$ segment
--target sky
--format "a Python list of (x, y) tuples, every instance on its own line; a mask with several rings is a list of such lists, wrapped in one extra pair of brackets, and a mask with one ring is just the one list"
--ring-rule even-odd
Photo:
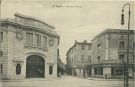
[(51, 25), (55, 26), (56, 30), (60, 36), (60, 43), (59, 47), (60, 51), (60, 58), (65, 64), (66, 62), (66, 54), (69, 48), (74, 45), (75, 40), (82, 42), (85, 40), (87, 40), (87, 42), (91, 42), (92, 38), (102, 31), (106, 29), (127, 29), (128, 10), (128, 6), (125, 7), (125, 12), (124, 10), (125, 18), (125, 25), (122, 26), (120, 23), (121, 21), (121, 14), (122, 6), (126, 3), (130, 3), (131, 5), (131, 23), (130, 28), (133, 29), (134, 29), (134, 18), (135, 20), (134, 13), (135, 11), (134, 6), (135, 8), (133, 1), (123, 1), (125, 0), (119, 1), (113, 1), (107, 0), (109, 1), (97, 0), (71, 0), (47, 0), (2, 0), (1, 9), (1, 18), (13, 18), (16, 12), (21, 14), (38, 18), (43, 20), (47, 23)]

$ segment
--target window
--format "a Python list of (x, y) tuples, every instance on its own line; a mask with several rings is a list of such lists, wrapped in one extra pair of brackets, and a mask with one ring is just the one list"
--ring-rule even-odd
[(1, 74), (3, 74), (3, 64), (1, 64), (0, 68), (1, 66)]
[(74, 58), (74, 61), (76, 61), (76, 55)]
[(75, 49), (76, 52), (76, 45), (74, 49)]
[(84, 62), (84, 55), (81, 56), (81, 61)]
[(120, 54), (119, 57), (119, 61), (122, 62), (124, 61), (124, 54)]
[(119, 44), (119, 48), (124, 48), (125, 43), (122, 41), (120, 41)]
[(97, 62), (100, 63), (100, 56), (97, 57)]
[(36, 46), (41, 46), (41, 35), (35, 34), (35, 42)]
[(116, 68), (112, 67), (111, 70), (111, 74), (114, 75), (123, 75), (124, 74), (124, 70), (121, 68)]
[(73, 56), (72, 58), (72, 62), (74, 62)]
[(85, 45), (82, 45), (81, 48), (83, 51), (85, 49)]
[(97, 46), (98, 50), (101, 50), (101, 44), (98, 44)]
[(103, 75), (103, 67), (94, 67), (94, 74), (97, 75)]
[(0, 42), (3, 41), (3, 32), (0, 32)]
[(47, 48), (47, 37), (43, 36), (43, 47), (46, 48)]
[(88, 50), (91, 50), (91, 45), (88, 45)]
[(133, 55), (132, 60), (133, 64), (135, 61), (135, 55)]
[(49, 67), (49, 74), (52, 75), (53, 73), (53, 69), (52, 65), (50, 66)]
[(135, 43), (134, 41), (132, 47), (133, 45), (133, 49), (135, 49)]
[(33, 34), (31, 33), (26, 33), (26, 44), (29, 45), (33, 45)]
[(16, 74), (19, 75), (21, 74), (21, 66), (22, 65), (18, 64), (16, 66)]
[(89, 54), (88, 58), (88, 62), (92, 63), (91, 62), (91, 56)]

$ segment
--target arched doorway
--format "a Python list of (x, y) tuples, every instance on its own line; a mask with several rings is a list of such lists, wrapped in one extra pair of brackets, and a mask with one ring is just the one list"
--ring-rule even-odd
[(43, 78), (44, 77), (45, 67), (45, 62), (44, 58), (40, 57), (42, 56), (34, 55), (30, 55), (32, 56), (27, 57), (26, 64), (26, 78)]

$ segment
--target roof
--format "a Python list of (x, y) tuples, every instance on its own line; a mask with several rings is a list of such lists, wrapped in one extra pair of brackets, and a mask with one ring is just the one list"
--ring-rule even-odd
[(85, 39), (84, 42), (79, 42), (75, 41), (75, 43), (72, 47), (68, 48), (70, 49), (68, 50), (66, 55), (77, 45), (83, 44), (88, 45), (92, 45), (92, 43), (88, 43)]
[[(107, 33), (116, 33), (121, 34), (119, 33), (123, 34), (127, 34), (128, 32), (128, 30), (124, 29), (105, 29), (105, 30), (98, 34), (93, 38), (93, 40), (101, 36), (102, 35), (106, 34)], [(135, 33), (135, 30), (129, 30), (131, 31), (128, 33), (133, 34)]]
[(15, 18), (12, 18), (0, 19), (0, 22), (10, 23), (11, 24), (15, 24), (26, 27), (29, 27), (33, 29), (38, 30), (42, 32), (44, 32), (50, 35), (54, 36), (59, 37), (59, 36), (55, 30), (55, 27), (52, 26), (39, 19), (33, 17), (22, 15), (18, 13), (16, 13), (15, 16)]
[(31, 16), (27, 16), (19, 13), (15, 13), (14, 15), (15, 17), (19, 17), (32, 20), (37, 21), (46, 25), (50, 27), (55, 28), (54, 26), (49, 24), (42, 20)]

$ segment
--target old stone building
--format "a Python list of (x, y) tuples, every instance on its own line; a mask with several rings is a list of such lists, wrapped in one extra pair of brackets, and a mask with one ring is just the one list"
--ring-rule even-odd
[(67, 55), (67, 59), (66, 57), (67, 61), (67, 68), (68, 70), (66, 71), (70, 71), (67, 73), (69, 73), (76, 76), (76, 75), (79, 76), (86, 76), (87, 68), (86, 70), (87, 66), (89, 66), (91, 63), (91, 43), (89, 43), (85, 40), (84, 42), (79, 42), (75, 41), (75, 44), (68, 50)]
[[(127, 58), (127, 37), (128, 31), (123, 29), (107, 29), (105, 30), (94, 37), (91, 41), (91, 43), (84, 42), (84, 43), (77, 42), (68, 50), (67, 55), (67, 70), (71, 75), (71, 73), (74, 74), (86, 76), (84, 75), (87, 74), (87, 76), (97, 77), (104, 78), (122, 78), (124, 77), (126, 60)], [(129, 68), (128, 66), (129, 77), (135, 77), (135, 38), (135, 32), (134, 30), (130, 30), (129, 41)]]
[[(119, 29), (107, 29), (105, 30), (97, 35), (97, 36), (93, 38), (92, 43), (92, 72), (92, 76), (97, 77), (118, 78), (117, 77), (119, 78), (124, 76), (124, 68), (127, 56), (127, 30)], [(133, 30), (130, 30), (129, 45), (129, 68), (128, 66), (129, 72), (129, 76), (132, 77), (133, 77), (135, 70), (134, 71), (135, 67), (134, 68), (135, 64), (135, 35)]]
[(26, 16), (16, 13), (14, 18), (1, 19), (0, 22), (0, 75), (1, 79), (10, 79), (8, 80), (17, 79), (36, 78), (50, 78), (57, 77), (57, 62), (58, 54), (59, 36), (56, 32), (54, 27), (36, 18)]

